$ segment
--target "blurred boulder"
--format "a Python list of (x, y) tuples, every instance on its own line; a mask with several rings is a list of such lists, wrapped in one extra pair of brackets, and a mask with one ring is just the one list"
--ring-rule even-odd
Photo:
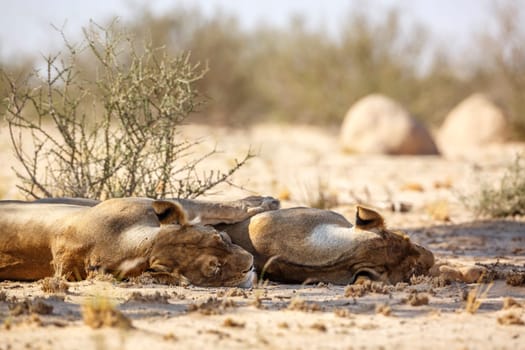
[(508, 121), (502, 110), (483, 94), (474, 94), (469, 97), (460, 103), (448, 114), (439, 131), (438, 140), (441, 149), (447, 152), (460, 152), (468, 149), (477, 148), (494, 143), (500, 143), (505, 141), (508, 125)]
[(340, 142), (345, 151), (356, 153), (400, 155), (434, 155), (439, 153), (431, 135), (425, 126), (411, 116), (400, 104), (388, 97), (378, 94), (372, 94), (361, 99), (354, 104), (347, 113), (343, 122), (340, 135)]

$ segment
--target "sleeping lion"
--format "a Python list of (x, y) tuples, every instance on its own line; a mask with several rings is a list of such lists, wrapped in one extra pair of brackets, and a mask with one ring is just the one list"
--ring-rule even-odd
[[(90, 271), (99, 270), (112, 273), (121, 278), (134, 276), (146, 271), (159, 274), (167, 274), (178, 280), (186, 280), (195, 285), (208, 286), (251, 286), (254, 278), (252, 255), (230, 241), (229, 237), (210, 226), (188, 220), (188, 214), (194, 215), (192, 205), (187, 203), (188, 211), (176, 200), (153, 200), (141, 198), (120, 198), (100, 202), (83, 199), (49, 199), (33, 202), (11, 201), (0, 201), (0, 280), (35, 280), (50, 276), (63, 276), (71, 280), (85, 279)], [(237, 222), (260, 212), (276, 208), (277, 202), (264, 197), (250, 197), (239, 201), (221, 204), (222, 216), (221, 222)], [(219, 210), (214, 212), (201, 212), (202, 222), (214, 223), (221, 214)]]
[[(405, 234), (386, 229), (382, 216), (369, 208), (357, 206), (355, 227), (342, 216), (332, 211), (307, 208), (279, 209), (279, 202), (271, 197), (249, 197), (238, 201), (226, 202), (210, 202), (191, 200), (114, 199), (102, 202), (83, 199), (46, 199), (35, 202), (7, 204), (0, 203), (0, 279), (36, 279), (55, 274), (85, 278), (89, 270), (99, 268), (124, 276), (135, 275), (147, 270), (179, 276), (197, 285), (210, 286), (249, 285), (253, 277), (250, 272), (252, 261), (258, 273), (264, 272), (264, 277), (283, 282), (298, 283), (318, 281), (340, 284), (352, 283), (361, 276), (390, 283), (408, 280), (413, 274), (426, 274), (434, 263), (433, 253), (412, 242)], [(33, 247), (25, 250), (27, 258), (14, 254), (13, 246), (17, 239), (16, 246)], [(123, 269), (123, 262), (138, 260), (142, 262), (132, 268)], [(16, 232), (17, 227), (21, 227), (25, 240), (21, 240)], [(37, 250), (42, 252), (38, 262), (33, 259)], [(12, 215), (7, 215), (9, 206), (16, 206)], [(55, 210), (56, 205), (61, 215), (48, 214)], [(10, 216), (14, 217), (7, 226), (5, 218)], [(20, 216), (20, 208), (26, 208), (26, 214)], [(42, 245), (37, 242), (43, 234)], [(151, 237), (150, 231), (157, 232)], [(40, 235), (35, 238), (34, 231)]]
[(393, 284), (409, 280), (412, 275), (427, 274), (434, 263), (434, 256), (430, 251), (410, 241), (409, 237), (403, 233), (387, 229), (380, 214), (368, 208), (357, 206), (354, 226), (341, 215), (332, 211), (309, 208), (292, 208), (263, 212), (236, 224), (216, 225), (216, 229), (226, 231), (233, 241), (254, 255), (255, 267), (259, 273), (264, 272), (264, 276), (272, 280), (290, 283), (317, 282), (326, 282), (336, 284), (351, 284), (360, 276)]

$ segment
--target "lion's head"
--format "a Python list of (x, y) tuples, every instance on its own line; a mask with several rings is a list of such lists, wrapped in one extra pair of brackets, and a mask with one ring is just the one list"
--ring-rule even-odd
[(180, 205), (173, 201), (154, 201), (153, 206), (161, 222), (161, 229), (154, 242), (149, 259), (149, 269), (154, 272), (169, 274), (178, 278), (186, 279), (193, 284), (201, 286), (250, 286), (255, 275), (253, 271), (253, 259), (252, 255), (239, 246), (232, 243), (228, 235), (218, 231), (212, 227), (188, 222), (186, 213)]
[[(353, 261), (351, 268), (354, 282), (359, 276), (365, 276), (372, 279), (394, 284), (398, 282), (406, 281), (413, 275), (426, 274), (434, 263), (434, 257), (432, 253), (423, 247), (411, 242), (408, 236), (402, 232), (390, 230), (385, 227), (384, 220), (380, 214), (373, 210), (358, 205), (356, 212), (356, 223), (354, 231), (356, 235), (366, 235), (368, 239), (362, 241), (362, 244), (355, 251), (352, 257)], [(376, 236), (370, 235), (370, 233), (376, 234)]]

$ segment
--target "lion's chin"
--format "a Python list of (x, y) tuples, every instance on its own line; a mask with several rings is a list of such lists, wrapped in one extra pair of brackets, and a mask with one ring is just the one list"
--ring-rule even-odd
[(256, 272), (252, 269), (249, 273), (247, 273), (244, 280), (237, 285), (237, 287), (242, 288), (252, 288), (257, 282), (257, 276)]

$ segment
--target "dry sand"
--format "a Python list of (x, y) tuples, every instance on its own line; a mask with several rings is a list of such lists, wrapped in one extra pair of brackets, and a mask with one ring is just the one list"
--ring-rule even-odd
[[(263, 284), (251, 290), (170, 286), (147, 283), (94, 280), (70, 283), (67, 292), (44, 292), (41, 283), (0, 282), (0, 349), (121, 349), (167, 348), (202, 349), (206, 348), (337, 349), (525, 349), (525, 299), (525, 287), (512, 287), (500, 278), (490, 286), (486, 284), (444, 283), (438, 279), (420, 278), (411, 283), (394, 286), (367, 285), (354, 287), (326, 285), (299, 285)], [(236, 175), (234, 182), (244, 188), (224, 187), (210, 198), (238, 198), (254, 193), (283, 197), (283, 206), (310, 205), (319, 201), (319, 194), (339, 212), (352, 220), (357, 198), (379, 206), (394, 202), (408, 203), (413, 207), (406, 214), (382, 209), (390, 227), (406, 230), (413, 240), (430, 248), (439, 260), (457, 264), (498, 263), (498, 271), (508, 268), (525, 270), (525, 219), (478, 220), (460, 204), (459, 196), (476, 190), (481, 182), (495, 182), (516, 153), (525, 151), (525, 146), (518, 144), (491, 147), (454, 158), (438, 157), (397, 157), (350, 155), (340, 152), (337, 143), (337, 134), (316, 128), (261, 125), (248, 130), (236, 130), (195, 126), (187, 127), (185, 133), (193, 137), (204, 136), (207, 140), (195, 152), (205, 152), (216, 145), (221, 152), (207, 163), (205, 167), (227, 169), (250, 148), (259, 155)], [(81, 308), (93, 300), (101, 306), (107, 301), (132, 322), (132, 329), (117, 321), (118, 327), (93, 329), (84, 323)], [(8, 167), (14, 163), (8, 147), (7, 133), (4, 128), (0, 133), (0, 161), (5, 169), (0, 175), (0, 198), (15, 198), (19, 195), (14, 187), (17, 181)], [(478, 290), (479, 309), (473, 314), (466, 311), (468, 291)], [(511, 297), (518, 304), (504, 309), (504, 302), (508, 304)]]

